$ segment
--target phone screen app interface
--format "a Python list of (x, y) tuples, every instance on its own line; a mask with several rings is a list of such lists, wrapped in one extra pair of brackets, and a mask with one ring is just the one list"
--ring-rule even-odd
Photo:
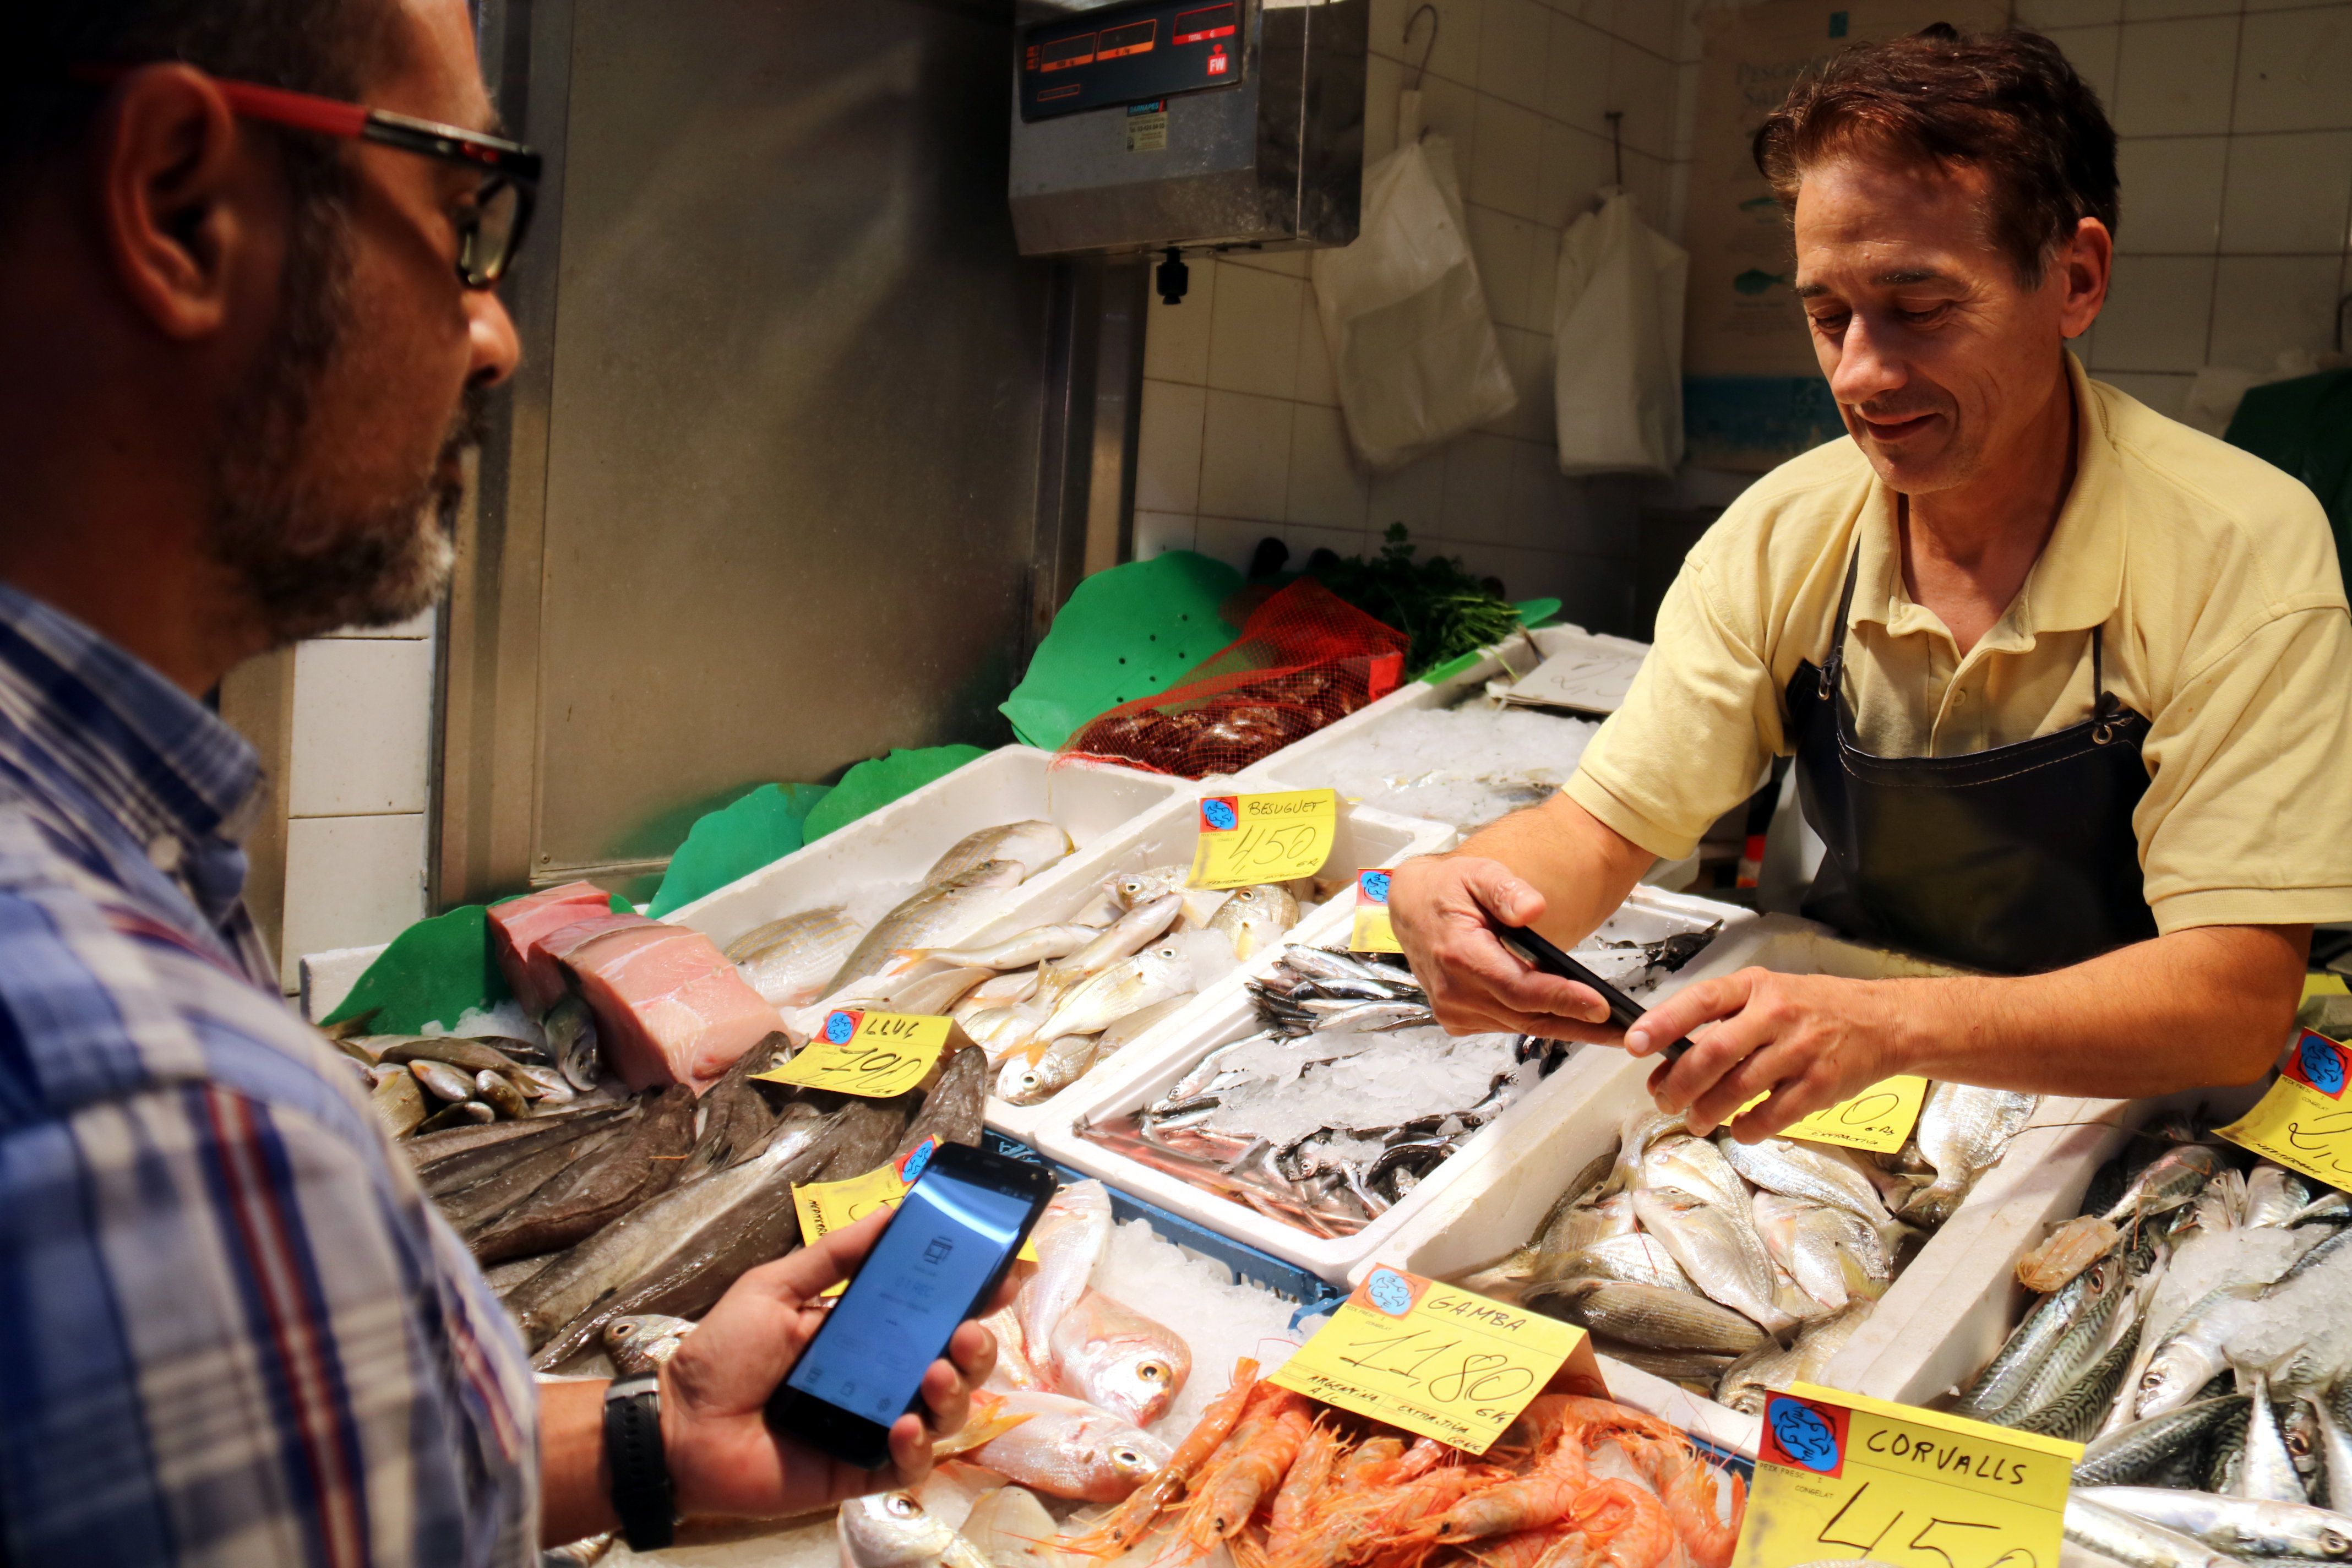
[(1029, 1209), (1025, 1200), (934, 1171), (918, 1182), (789, 1379), (789, 1386), (886, 1426), (907, 1411), (926, 1371), (997, 1267), (1018, 1246), (1019, 1228)]

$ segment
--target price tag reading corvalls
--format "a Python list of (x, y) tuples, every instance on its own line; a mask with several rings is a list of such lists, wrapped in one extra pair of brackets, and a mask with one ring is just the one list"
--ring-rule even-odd
[(1327, 863), (1336, 839), (1338, 804), (1335, 791), (1321, 789), (1264, 794), (1208, 796), (1200, 802), (1200, 833), (1190, 879), (1192, 887), (1215, 889), (1281, 882), (1314, 875)]
[[(931, 1137), (907, 1152), (865, 1174), (841, 1181), (793, 1187), (792, 1196), (804, 1246), (813, 1245), (827, 1234), (853, 1224), (880, 1207), (897, 1208), (940, 1142)], [(1033, 1245), (1025, 1238), (1018, 1256), (1030, 1262), (1038, 1260)], [(846, 1286), (844, 1280), (821, 1293), (826, 1297), (837, 1296)]]
[(1270, 1378), (1283, 1387), (1477, 1455), (1483, 1454), (1565, 1365), (1577, 1392), (1605, 1395), (1593, 1352), (1580, 1328), (1387, 1267), (1380, 1267), (1337, 1309), (1328, 1321)]
[(2276, 1082), (2243, 1118), (2219, 1130), (2221, 1135), (2263, 1156), (2340, 1190), (2352, 1190), (2352, 1100), (2347, 1098), (2347, 1082), (2352, 1082), (2352, 1051), (2320, 1034), (2304, 1031)]
[(1799, 1383), (1786, 1392), (1767, 1394), (1756, 1475), (1732, 1568), (1790, 1568), (1794, 1565), (1863, 1559), (1897, 1568), (2057, 1568), (2072, 1467), (2084, 1451), (2077, 1444)]
[(946, 1017), (895, 1015), (838, 1008), (828, 1015), (819, 1034), (781, 1068), (751, 1076), (769, 1081), (801, 1085), (876, 1099), (893, 1098), (919, 1085), (937, 1062), (948, 1039), (951, 1021)]
[(1351, 952), (1400, 953), (1403, 951), (1394, 933), (1388, 905), (1391, 871), (1388, 868), (1364, 868), (1358, 873), (1354, 918), (1349, 947)]

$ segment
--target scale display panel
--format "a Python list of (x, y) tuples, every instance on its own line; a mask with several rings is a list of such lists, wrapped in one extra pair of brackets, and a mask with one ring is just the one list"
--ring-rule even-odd
[(1159, 3), (1094, 13), (1082, 20), (1063, 21), (1034, 28), (1024, 37), (1021, 52), (1020, 102), (1023, 119), (1032, 121), (1238, 83), (1244, 69), (1247, 0), (1182, 0), (1179, 3)]

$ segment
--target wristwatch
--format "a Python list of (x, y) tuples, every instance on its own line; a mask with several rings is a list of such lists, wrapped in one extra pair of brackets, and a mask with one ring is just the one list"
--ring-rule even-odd
[(623, 1537), (633, 1551), (655, 1551), (671, 1545), (675, 1530), (674, 1490), (661, 1436), (657, 1375), (651, 1373), (614, 1381), (606, 1391), (604, 1411), (604, 1433), (613, 1505), (621, 1521)]

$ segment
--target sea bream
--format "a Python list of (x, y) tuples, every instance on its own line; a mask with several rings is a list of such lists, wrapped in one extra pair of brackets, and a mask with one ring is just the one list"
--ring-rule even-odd
[(973, 911), (986, 904), (999, 890), (1018, 885), (1027, 875), (1024, 864), (1015, 858), (989, 859), (957, 875), (921, 889), (887, 912), (871, 927), (836, 973), (821, 987), (821, 995), (829, 997), (863, 980), (881, 973), (900, 950), (927, 949), (969, 921)]
[(818, 1000), (824, 982), (836, 971), (861, 938), (862, 929), (841, 905), (829, 905), (768, 922), (736, 939), (723, 950), (726, 957), (738, 965), (747, 982), (769, 1002), (779, 1006), (801, 1006)]

